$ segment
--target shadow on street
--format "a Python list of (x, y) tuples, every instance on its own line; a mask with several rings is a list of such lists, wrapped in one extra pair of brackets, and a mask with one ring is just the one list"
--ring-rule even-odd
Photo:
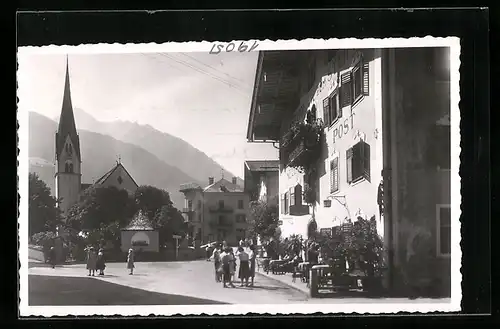
[(61, 277), (49, 276), (29, 275), (29, 306), (58, 305), (181, 305), (204, 304), (228, 304), (221, 302), (179, 295), (158, 293), (132, 288), (87, 277), (78, 278), (74, 277)]

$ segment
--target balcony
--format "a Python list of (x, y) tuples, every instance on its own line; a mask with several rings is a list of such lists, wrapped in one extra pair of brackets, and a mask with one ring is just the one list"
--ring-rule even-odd
[(193, 213), (194, 211), (194, 209), (189, 207), (185, 207), (182, 209), (182, 213)]
[(212, 220), (209, 222), (209, 226), (215, 228), (231, 228), (234, 226), (234, 222), (226, 220), (220, 221), (222, 220)]
[(301, 216), (308, 215), (309, 213), (309, 206), (307, 205), (293, 205), (289, 207), (289, 214), (292, 216)]
[(316, 123), (298, 123), (291, 127), (290, 131), (284, 135), (281, 141), (281, 146), (284, 152), (284, 157), (286, 160), (286, 165), (292, 167), (306, 167), (317, 160), (319, 156), (319, 152), (321, 148), (322, 126), (321, 122)]
[(215, 206), (210, 206), (209, 208), (209, 212), (214, 213), (230, 213), (234, 212), (234, 209), (231, 207), (223, 206), (225, 207)]

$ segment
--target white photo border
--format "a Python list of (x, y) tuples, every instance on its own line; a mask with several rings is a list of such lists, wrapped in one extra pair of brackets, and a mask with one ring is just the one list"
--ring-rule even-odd
[[(395, 303), (388, 300), (373, 300), (373, 303), (354, 303), (341, 299), (330, 304), (306, 304), (198, 305), (145, 305), (115, 306), (111, 305), (93, 306), (28, 306), (28, 205), (28, 174), (29, 170), (28, 151), (28, 111), (18, 111), (17, 115), (19, 124), (18, 135), (19, 146), (18, 165), (19, 193), (20, 197), (18, 226), (19, 230), (19, 296), (20, 300), (19, 313), (21, 317), (34, 316), (117, 316), (147, 316), (151, 315), (162, 316), (185, 315), (244, 315), (249, 313), (272, 314), (310, 314), (314, 313), (335, 314), (388, 314), (402, 312), (455, 312), (461, 310), (462, 291), (461, 286), (462, 280), (461, 265), (462, 253), (460, 245), (461, 239), (461, 182), (459, 173), (460, 161), (460, 114), (459, 107), (460, 95), (459, 91), (460, 41), (459, 37), (438, 37), (427, 36), (410, 38), (359, 39), (355, 38), (337, 39), (272, 40), (248, 40), (243, 42), (250, 45), (257, 41), (258, 47), (253, 51), (280, 50), (345, 49), (378, 48), (450, 47), (450, 96), (451, 108), (450, 115), (451, 137), (451, 216), (452, 220), (451, 239), (451, 298), (431, 300), (409, 300), (402, 303)], [(18, 56), (29, 54), (61, 54), (124, 53), (209, 52), (215, 42), (205, 42), (129, 44), (94, 44), (74, 46), (27, 46), (18, 48)], [(237, 48), (242, 41), (233, 41)], [(226, 46), (230, 42), (216, 42)]]

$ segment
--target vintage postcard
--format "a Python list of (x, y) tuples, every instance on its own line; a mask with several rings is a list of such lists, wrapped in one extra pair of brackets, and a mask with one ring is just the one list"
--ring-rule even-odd
[(436, 312), (461, 310), (460, 185), (459, 38), (427, 38), (373, 39), (240, 40), (229, 42), (21, 47), (18, 52), (19, 200), (20, 316), (111, 315), (214, 315), (260, 313), (275, 314)]

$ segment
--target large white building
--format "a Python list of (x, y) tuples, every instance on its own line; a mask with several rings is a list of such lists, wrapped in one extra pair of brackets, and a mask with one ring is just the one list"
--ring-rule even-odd
[(310, 51), (264, 51), (259, 53), (247, 134), (248, 142), (271, 142), (280, 147), (280, 175), (279, 180), (281, 232), (284, 237), (297, 233), (306, 238), (310, 229), (328, 230), (349, 221), (354, 222), (359, 218), (375, 219), (378, 233), (382, 236), (386, 249), (385, 254), (389, 269), (387, 278), (390, 287), (419, 286), (438, 294), (450, 296), (450, 280), (451, 226), (454, 219), (450, 217), (451, 200), (450, 191), (450, 66), (449, 47), (436, 48), (314, 50)]

